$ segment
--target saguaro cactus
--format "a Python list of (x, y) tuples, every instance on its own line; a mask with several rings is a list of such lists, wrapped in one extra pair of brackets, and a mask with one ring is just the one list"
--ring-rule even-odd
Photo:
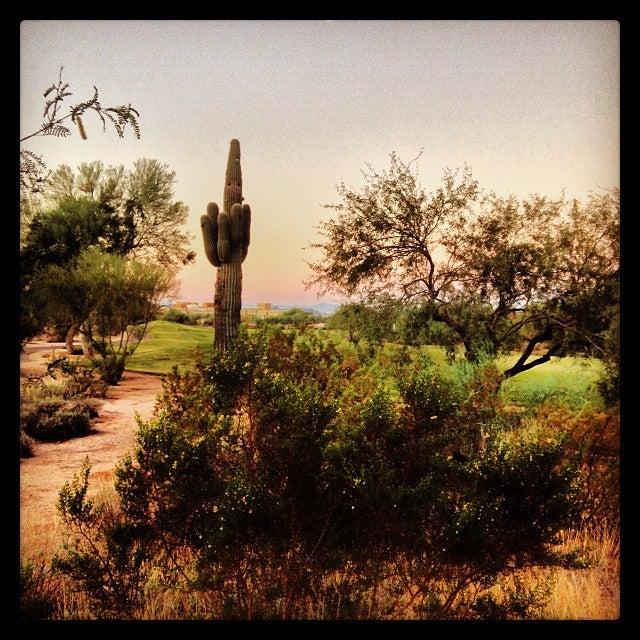
[(209, 262), (217, 268), (214, 298), (214, 347), (219, 352), (226, 351), (237, 334), (240, 321), (242, 282), (242, 263), (247, 255), (250, 237), (251, 210), (248, 204), (243, 204), (240, 156), (240, 145), (238, 139), (231, 139), (223, 195), (223, 210), (219, 211), (218, 205), (214, 202), (208, 203), (205, 215), (201, 216), (201, 225), (205, 252)]

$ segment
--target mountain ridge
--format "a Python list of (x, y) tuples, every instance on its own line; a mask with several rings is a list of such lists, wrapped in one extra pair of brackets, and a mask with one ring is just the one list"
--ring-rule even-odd
[[(270, 305), (272, 310), (283, 310), (283, 311), (295, 308), (310, 312), (323, 317), (331, 315), (339, 308), (340, 304), (321, 302), (313, 305), (297, 305), (275, 304)], [(243, 308), (254, 308), (256, 305), (249, 304), (243, 305)]]

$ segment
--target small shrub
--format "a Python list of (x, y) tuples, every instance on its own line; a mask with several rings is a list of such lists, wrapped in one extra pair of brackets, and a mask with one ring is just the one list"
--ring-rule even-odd
[(69, 398), (77, 396), (98, 397), (105, 397), (108, 386), (102, 375), (103, 368), (101, 363), (95, 360), (70, 360), (65, 357), (55, 360), (48, 365), (48, 371), (50, 376), (55, 377), (59, 373), (63, 375), (64, 389), (63, 394), (65, 398)]
[(66, 411), (69, 411), (81, 413), (86, 413), (91, 418), (97, 418), (99, 415), (99, 409), (102, 403), (101, 400), (95, 398), (77, 397), (72, 397), (64, 405)]
[(170, 308), (163, 317), (164, 320), (181, 324), (190, 324), (189, 314), (186, 312), (178, 309)]
[(90, 417), (86, 411), (59, 411), (47, 416), (42, 417), (36, 422), (28, 425), (24, 428), (27, 434), (36, 440), (46, 442), (55, 442), (67, 440), (72, 438), (86, 436), (91, 430)]
[(110, 355), (100, 361), (101, 379), (106, 385), (116, 385), (120, 380), (124, 372), (126, 359), (126, 355)]
[(45, 620), (52, 619), (57, 607), (57, 590), (52, 585), (51, 576), (44, 563), (37, 563), (34, 559), (20, 563), (19, 572), (20, 612), (20, 620)]
[(20, 427), (28, 433), (35, 429), (38, 422), (52, 415), (61, 409), (64, 404), (64, 399), (59, 398), (36, 398), (23, 401), (20, 407)]
[(19, 442), (20, 458), (29, 458), (34, 457), (34, 450), (35, 440), (31, 437), (22, 429), (20, 429), (20, 438)]
[(61, 441), (72, 438), (87, 435), (90, 431), (90, 421), (99, 415), (98, 410), (102, 400), (94, 398), (79, 397), (65, 399), (59, 395), (45, 395), (40, 397), (36, 394), (26, 395), (21, 404), (20, 411), (21, 447), (23, 438), (28, 437), (37, 441)]

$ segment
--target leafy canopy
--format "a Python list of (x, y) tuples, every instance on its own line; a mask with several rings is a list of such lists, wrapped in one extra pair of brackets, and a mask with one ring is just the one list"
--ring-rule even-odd
[[(523, 200), (482, 192), (467, 166), (462, 173), (445, 170), (441, 186), (429, 194), (419, 185), (413, 166), (391, 154), (390, 170), (379, 173), (371, 169), (364, 173), (364, 185), (358, 191), (340, 183), (337, 189), (341, 202), (327, 206), (337, 214), (317, 227), (322, 241), (311, 244), (322, 256), (309, 264), (312, 274), (307, 283), (352, 299), (379, 303), (387, 297), (423, 306), (431, 319), (442, 323), (455, 333), (470, 360), (476, 360), (482, 352), (492, 354), (520, 350), (520, 357), (504, 374), (509, 377), (548, 361), (554, 355), (581, 353), (604, 356), (604, 334), (619, 312), (619, 191), (615, 189), (591, 194), (586, 203), (535, 195)], [(535, 347), (544, 349), (531, 360)]]

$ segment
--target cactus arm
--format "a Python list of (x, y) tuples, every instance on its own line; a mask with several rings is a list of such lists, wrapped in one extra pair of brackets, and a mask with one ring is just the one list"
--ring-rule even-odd
[(225, 177), (225, 184), (223, 193), (224, 201), (223, 211), (230, 213), (234, 204), (241, 204), (243, 199), (242, 194), (242, 176), (240, 158), (240, 145), (238, 139), (232, 139), (230, 143), (230, 147)]
[(206, 257), (212, 265), (216, 267), (220, 266), (221, 262), (218, 255), (217, 248), (218, 222), (218, 207), (216, 203), (209, 203), (207, 207), (207, 213), (201, 217), (200, 221)]
[(218, 214), (218, 228), (217, 251), (221, 263), (229, 263), (231, 256), (231, 246), (230, 229), (231, 223), (229, 214), (223, 211)]
[(234, 204), (231, 210), (230, 217), (230, 230), (231, 244), (234, 248), (242, 246), (243, 236), (243, 227), (242, 220), (243, 208), (241, 204)]
[(247, 254), (250, 241), (251, 210), (249, 204), (244, 204), (242, 207), (242, 253), (242, 260), (244, 260)]

